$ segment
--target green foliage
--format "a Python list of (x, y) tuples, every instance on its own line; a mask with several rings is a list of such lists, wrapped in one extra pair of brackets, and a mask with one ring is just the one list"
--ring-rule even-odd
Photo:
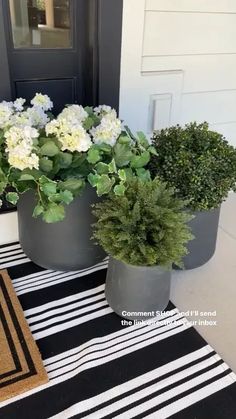
[(96, 145), (95, 147), (95, 145), (91, 147), (88, 152), (88, 159), (87, 157), (88, 162), (92, 164), (96, 164), (99, 160), (100, 162), (101, 156), (99, 150)]
[[(8, 195), (9, 202), (16, 203), (19, 195), (29, 190), (33, 190), (37, 198), (37, 204), (33, 213), (33, 217), (41, 217), (47, 222), (55, 222), (61, 220), (65, 211), (61, 208), (71, 203), (75, 197), (81, 195), (86, 183), (90, 183), (96, 190), (97, 196), (102, 196), (111, 192), (120, 197), (125, 195), (127, 180), (137, 177), (145, 181), (150, 179), (150, 174), (147, 168), (153, 149), (145, 135), (141, 131), (134, 136), (127, 126), (121, 131), (121, 123), (118, 119), (114, 110), (89, 107), (84, 108), (88, 115), (85, 114), (82, 122), (78, 121), (78, 134), (75, 129), (77, 107), (72, 110), (68, 108), (62, 119), (56, 118), (49, 112), (45, 112), (53, 124), (43, 126), (39, 125), (36, 118), (28, 123), (38, 132), (32, 136), (32, 142), (29, 141), (29, 149), (24, 148), (24, 134), (21, 127), (16, 124), (15, 128), (20, 129), (19, 142), (22, 147), (23, 156), (11, 158), (7, 140), (6, 132), (10, 132), (11, 124), (2, 125), (0, 129), (0, 195), (6, 196), (6, 190), (11, 190), (14, 195)], [(96, 129), (101, 123), (102, 132), (101, 136), (107, 143), (100, 143), (100, 138), (95, 135)], [(103, 125), (103, 119), (110, 113), (113, 124)], [(80, 133), (82, 127), (86, 131), (86, 135)], [(17, 112), (17, 118), (21, 117), (21, 112)], [(11, 152), (13, 157), (14, 140)], [(113, 130), (112, 125), (119, 127)], [(29, 159), (33, 156), (33, 163)], [(23, 111), (28, 111), (26, 106)], [(80, 107), (80, 112), (84, 111)]]
[(50, 157), (52, 157), (59, 153), (59, 149), (55, 143), (56, 142), (52, 141), (49, 140), (41, 147), (40, 152), (41, 154)]
[(18, 201), (19, 197), (19, 195), (15, 192), (8, 192), (6, 195), (6, 200), (10, 203), (14, 205), (16, 205)]
[(63, 205), (62, 204), (58, 204), (51, 202), (47, 207), (46, 211), (43, 212), (43, 220), (47, 223), (53, 223), (58, 222), (63, 220), (65, 216), (65, 209)]
[(143, 180), (150, 180), (150, 173), (146, 167), (150, 159), (150, 150), (152, 147), (143, 133), (138, 132), (136, 138), (130, 131), (127, 126), (125, 131), (122, 132), (115, 145), (113, 148), (104, 144), (92, 146), (88, 153), (88, 161), (93, 163), (93, 168), (88, 176), (88, 180), (91, 185), (96, 188), (98, 196), (106, 195), (112, 190), (118, 196), (124, 195), (126, 188), (126, 180), (134, 177), (138, 177)]
[(236, 149), (227, 142), (221, 134), (210, 130), (207, 123), (198, 124), (196, 123), (190, 123), (183, 128), (179, 126), (168, 128), (154, 133), (152, 141), (156, 151), (156, 155), (152, 155), (149, 167), (153, 178), (157, 175), (171, 186), (175, 187), (178, 196), (188, 201), (188, 207), (193, 210), (207, 210), (219, 207), (223, 200), (227, 197), (229, 190), (235, 189), (236, 177)]
[(5, 174), (1, 168), (0, 169), (0, 195), (4, 193), (2, 192), (4, 192), (8, 182), (7, 179), (6, 175)]
[(119, 260), (132, 265), (148, 266), (157, 265), (169, 267), (173, 263), (182, 267), (181, 258), (188, 253), (185, 245), (192, 237), (189, 226), (185, 223), (192, 218), (184, 209), (185, 202), (175, 197), (173, 188), (167, 188), (166, 184), (157, 179), (144, 182), (137, 178), (133, 178), (127, 183), (125, 192), (122, 196), (118, 196), (111, 194), (100, 203), (96, 204), (93, 212), (97, 219), (94, 229), (94, 237), (108, 254)]

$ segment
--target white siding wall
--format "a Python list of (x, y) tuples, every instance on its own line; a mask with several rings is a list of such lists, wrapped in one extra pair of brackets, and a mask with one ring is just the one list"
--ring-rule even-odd
[(183, 124), (190, 121), (208, 121), (212, 128), (222, 132), (232, 144), (236, 145), (236, 0), (124, 0), (120, 100), (120, 117), (126, 121), (134, 130), (143, 130), (149, 133), (153, 130), (178, 123)]

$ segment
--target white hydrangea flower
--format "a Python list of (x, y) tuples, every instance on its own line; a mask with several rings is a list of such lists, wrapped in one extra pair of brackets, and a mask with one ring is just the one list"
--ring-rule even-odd
[(18, 169), (23, 170), (26, 168), (34, 168), (38, 169), (39, 165), (39, 159), (37, 155), (33, 153), (34, 139), (38, 138), (39, 134), (37, 130), (29, 126), (23, 127), (18, 127), (14, 126), (9, 129), (4, 135), (6, 139), (6, 143), (7, 147), (6, 150), (8, 154), (8, 160), (10, 165)]
[(94, 143), (97, 144), (105, 143), (114, 146), (117, 140), (120, 135), (122, 130), (121, 125), (121, 121), (117, 118), (114, 119), (111, 115), (112, 114), (107, 114), (102, 118), (101, 122), (97, 127), (93, 127), (90, 132), (93, 137)]
[(38, 107), (44, 110), (45, 111), (51, 110), (53, 107), (53, 103), (49, 97), (48, 95), (44, 95), (40, 93), (36, 93), (35, 97), (31, 100), (31, 104), (36, 107)]
[(76, 151), (81, 152), (86, 151), (91, 147), (92, 143), (91, 139), (90, 137), (82, 126), (78, 126), (73, 128), (72, 128), (70, 133), (66, 134), (63, 136), (59, 137), (59, 140), (62, 146), (62, 151), (68, 150), (72, 152)]
[(0, 198), (0, 209), (2, 207), (3, 203), (3, 202)]
[(48, 123), (45, 128), (47, 137), (49, 135), (55, 135), (61, 143), (61, 147), (62, 151), (67, 150), (72, 152), (77, 151), (79, 152), (86, 151), (91, 147), (92, 143), (91, 139), (89, 135), (83, 127), (82, 123), (88, 116), (88, 114), (81, 105), (71, 105), (63, 110), (59, 115), (56, 120), (53, 120)]
[(52, 120), (46, 124), (45, 129), (47, 137), (49, 135), (56, 135), (56, 137), (59, 133), (59, 127), (60, 125), (58, 120), (54, 119), (55, 120)]
[(10, 108), (11, 109), (13, 109), (13, 102), (11, 101), (5, 101), (5, 100), (0, 103)]
[(22, 127), (27, 126), (31, 126), (32, 122), (30, 117), (26, 110), (22, 112), (18, 112), (12, 115), (11, 119), (10, 120), (10, 125), (13, 126)]
[(63, 120), (67, 120), (67, 123), (71, 125), (77, 125), (82, 123), (88, 116), (88, 114), (81, 105), (73, 104), (75, 105), (71, 105), (63, 109), (63, 111), (59, 114), (58, 119), (59, 121), (63, 119)]
[(31, 107), (33, 108), (28, 108), (26, 112), (31, 122), (31, 124), (29, 125), (40, 128), (46, 127), (45, 126), (49, 121), (50, 120), (48, 116), (44, 111), (43, 109), (35, 106)]
[(101, 116), (108, 116), (108, 114), (111, 119), (115, 119), (117, 118), (117, 114), (115, 110), (116, 109), (114, 109), (107, 105), (101, 105), (99, 106), (94, 108), (94, 111), (96, 115)]
[(19, 112), (23, 111), (24, 110), (24, 106), (23, 105), (25, 104), (26, 100), (22, 98), (18, 98), (14, 101), (13, 105), (16, 111)]
[(10, 125), (10, 119), (13, 114), (12, 103), (13, 102), (8, 102), (4, 101), (0, 103), (0, 129), (2, 128), (3, 130), (6, 126)]
[(10, 153), (9, 156), (8, 160), (10, 165), (20, 170), (23, 170), (27, 168), (31, 169), (36, 168), (34, 169), (39, 169), (39, 157), (34, 153), (28, 156), (27, 155), (19, 154), (17, 152), (15, 153)]

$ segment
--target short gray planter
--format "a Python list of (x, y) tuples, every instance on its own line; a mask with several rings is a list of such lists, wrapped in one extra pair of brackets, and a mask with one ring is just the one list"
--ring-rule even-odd
[(189, 224), (195, 237), (196, 238), (189, 242), (187, 246), (189, 254), (183, 258), (183, 261), (185, 269), (193, 269), (199, 267), (203, 265), (211, 259), (215, 252), (216, 245), (220, 211), (220, 207), (209, 211), (199, 211), (194, 213), (195, 218), (190, 221)]
[(65, 207), (66, 212), (66, 216), (64, 220), (60, 222), (51, 224), (46, 223), (40, 218), (33, 218), (32, 215), (35, 204), (35, 195), (33, 191), (28, 191), (21, 195), (18, 204), (18, 215), (19, 235), (20, 243), (26, 255), (36, 264), (44, 268), (62, 271), (67, 271), (83, 269), (93, 265), (101, 261), (106, 255), (100, 246), (95, 245), (91, 240), (92, 232), (91, 224), (96, 221), (91, 212), (91, 204), (97, 202), (99, 199), (94, 189), (88, 185), (81, 196), (76, 198), (72, 203)]
[[(169, 301), (170, 293), (171, 272), (158, 266), (150, 267), (129, 265), (110, 257), (107, 274), (105, 290), (106, 299), (113, 310), (122, 317), (128, 320), (148, 320), (148, 319), (156, 316), (156, 312), (164, 310), (167, 306)], [(144, 315), (145, 312), (149, 314)]]

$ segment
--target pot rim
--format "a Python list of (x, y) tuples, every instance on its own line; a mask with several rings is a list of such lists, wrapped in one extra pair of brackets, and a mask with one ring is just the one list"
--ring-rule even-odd
[(172, 270), (172, 268), (168, 268), (160, 265), (150, 265), (152, 266), (146, 265), (134, 265), (124, 262), (121, 260), (119, 260), (114, 257), (110, 255), (109, 256), (109, 261), (112, 260), (121, 264), (125, 265), (130, 268), (133, 269), (144, 271), (149, 270), (157, 270), (166, 271), (168, 272)]

